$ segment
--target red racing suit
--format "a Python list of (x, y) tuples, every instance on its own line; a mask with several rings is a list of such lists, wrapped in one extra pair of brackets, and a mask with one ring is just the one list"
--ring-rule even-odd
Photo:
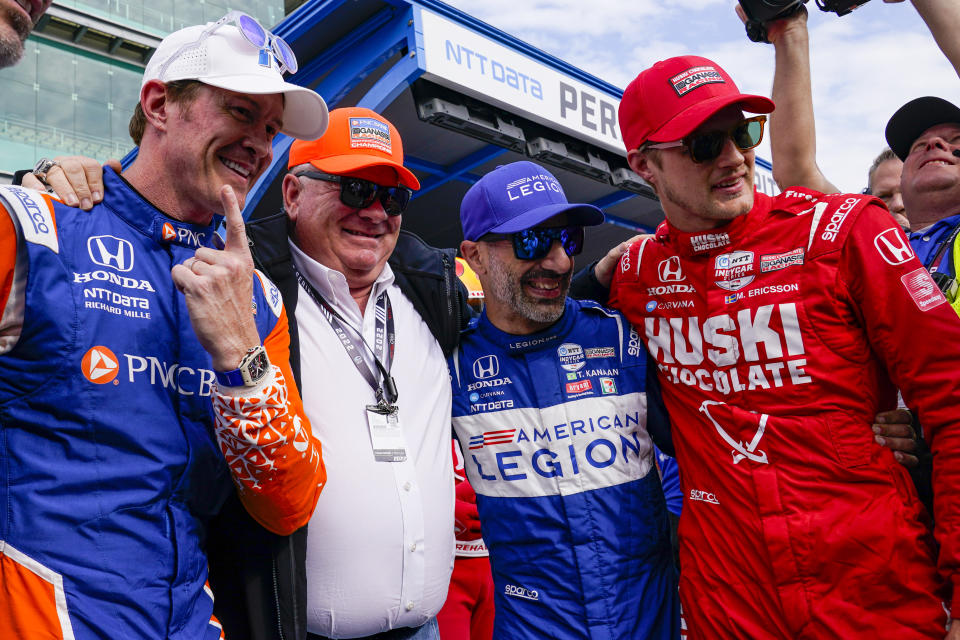
[[(794, 188), (774, 198), (758, 193), (752, 211), (711, 232), (681, 233), (662, 223), (655, 236), (637, 243), (622, 257), (611, 291), (611, 305), (624, 312), (658, 364), (662, 393), (671, 421), (685, 499), (680, 525), (681, 595), (691, 638), (943, 638), (947, 615), (943, 604), (953, 583), (953, 609), (960, 612), (960, 590), (956, 589), (960, 548), (960, 375), (960, 323), (891, 217), (874, 198), (843, 194), (825, 195)], [(908, 475), (889, 450), (875, 443), (870, 426), (876, 413), (896, 406), (896, 387), (918, 412), (934, 456), (935, 518), (940, 549), (939, 570), (925, 514)]]

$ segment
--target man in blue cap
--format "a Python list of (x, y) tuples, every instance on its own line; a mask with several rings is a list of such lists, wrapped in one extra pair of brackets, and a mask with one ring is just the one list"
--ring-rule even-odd
[(466, 328), (450, 361), (453, 390), (453, 423), (464, 454), (467, 475), (477, 494), (483, 537), (489, 549), (496, 591), (494, 637), (517, 639), (550, 637), (559, 639), (676, 638), (679, 632), (679, 610), (664, 498), (647, 429), (646, 356), (639, 339), (621, 315), (595, 304), (567, 298), (576, 253), (583, 248), (584, 227), (603, 223), (603, 214), (593, 205), (568, 203), (560, 183), (543, 167), (524, 161), (498, 167), (470, 188), (461, 204), (462, 254), (482, 282), (486, 310)]

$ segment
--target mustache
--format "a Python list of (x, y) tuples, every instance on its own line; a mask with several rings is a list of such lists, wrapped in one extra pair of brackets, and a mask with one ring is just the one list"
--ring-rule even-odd
[(566, 272), (557, 272), (550, 270), (542, 269), (538, 269), (525, 273), (521, 280), (523, 282), (527, 282), (533, 279), (542, 278), (550, 278), (564, 280), (569, 280), (572, 275), (573, 267)]

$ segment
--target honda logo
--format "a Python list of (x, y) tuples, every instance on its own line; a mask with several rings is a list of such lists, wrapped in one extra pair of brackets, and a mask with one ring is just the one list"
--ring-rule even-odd
[(680, 261), (678, 256), (674, 256), (660, 262), (658, 266), (658, 271), (661, 282), (675, 282), (685, 280), (685, 277), (682, 272)]
[(475, 360), (473, 364), (473, 373), (475, 378), (480, 379), (490, 378), (498, 375), (499, 371), (499, 365), (498, 358), (494, 355), (487, 355)]
[(88, 252), (91, 259), (96, 265), (112, 268), (121, 272), (127, 272), (132, 269), (134, 262), (133, 248), (130, 241), (107, 235), (88, 237)]
[(899, 229), (894, 228), (890, 228), (876, 236), (874, 240), (875, 246), (883, 259), (889, 264), (895, 266), (905, 263), (914, 256), (913, 252), (902, 233)]

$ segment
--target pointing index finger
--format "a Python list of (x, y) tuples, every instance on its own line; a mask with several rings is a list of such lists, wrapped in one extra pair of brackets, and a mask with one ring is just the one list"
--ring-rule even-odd
[(238, 200), (234, 191), (230, 185), (224, 185), (221, 190), (220, 197), (225, 214), (226, 236), (224, 250), (234, 252), (238, 251), (249, 252), (245, 231), (245, 226), (239, 206)]

